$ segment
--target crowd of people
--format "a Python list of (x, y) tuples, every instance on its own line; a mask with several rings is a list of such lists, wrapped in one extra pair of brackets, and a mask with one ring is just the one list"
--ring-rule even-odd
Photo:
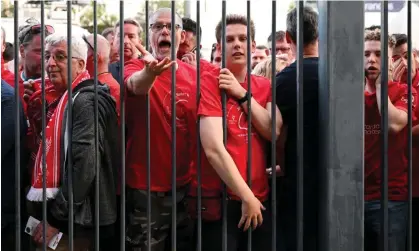
[[(227, 217), (227, 251), (247, 250), (247, 230), (252, 229), (252, 250), (272, 250), (272, 209), (270, 177), (276, 171), (277, 235), (277, 251), (295, 251), (297, 242), (297, 117), (296, 82), (297, 12), (295, 8), (287, 14), (286, 31), (278, 31), (267, 39), (267, 43), (257, 45), (255, 41), (256, 24), (241, 15), (231, 14), (226, 17), (226, 44), (222, 44), (222, 21), (217, 24), (210, 60), (199, 59), (200, 96), (197, 104), (197, 47), (201, 46), (197, 38), (198, 31), (194, 21), (177, 15), (171, 20), (171, 8), (160, 8), (149, 16), (149, 51), (145, 50), (141, 27), (135, 19), (123, 19), (124, 41), (120, 41), (120, 23), (97, 35), (97, 50), (94, 49), (94, 35), (83, 36), (73, 35), (68, 49), (68, 37), (32, 18), (19, 27), (19, 67), (12, 72), (7, 65), (8, 58), (2, 56), (1, 76), (2, 156), (1, 182), (2, 250), (14, 250), (16, 217), (15, 167), (20, 168), (21, 188), (22, 250), (42, 250), (43, 243), (49, 243), (59, 232), (63, 233), (56, 250), (68, 250), (70, 239), (68, 229), (70, 206), (74, 213), (74, 250), (95, 250), (95, 225), (99, 224), (99, 250), (119, 250), (122, 242), (130, 250), (169, 250), (196, 251), (198, 209), (202, 216), (202, 250), (222, 250), (223, 236), (223, 218)], [(408, 219), (408, 163), (407, 159), (408, 91), (407, 79), (408, 37), (404, 34), (389, 34), (389, 70), (388, 97), (381, 96), (381, 32), (379, 26), (365, 28), (364, 45), (365, 83), (365, 110), (365, 205), (365, 251), (380, 250), (381, 149), (381, 99), (388, 98), (389, 152), (388, 156), (389, 178), (389, 251), (406, 251)], [(318, 14), (311, 8), (303, 7), (304, 29), (304, 162), (304, 213), (304, 250), (318, 250), (319, 208), (319, 91)], [(419, 73), (418, 50), (412, 51), (414, 170), (413, 218), (414, 236), (418, 233), (419, 161), (419, 136), (417, 94), (419, 90)], [(125, 147), (126, 185), (121, 183), (121, 126), (125, 126)], [(41, 221), (30, 236), (23, 231), (29, 216)], [(224, 145), (222, 92), (227, 94), (226, 105), (227, 141)], [(121, 230), (121, 186), (125, 187), (125, 228)], [(15, 83), (19, 86), (20, 120), (15, 121)], [(125, 121), (121, 121), (121, 88), (125, 88)], [(47, 218), (43, 218), (43, 182), (46, 182)], [(276, 100), (272, 100), (271, 78), (276, 75)], [(19, 165), (16, 165), (16, 137), (20, 138)], [(174, 132), (176, 137), (176, 156), (170, 156)], [(2, 54), (6, 55), (5, 33), (2, 28)], [(251, 57), (252, 75), (247, 75), (247, 57)], [(197, 208), (199, 185), (202, 191), (201, 208)], [(146, 137), (150, 137), (149, 174)], [(176, 103), (176, 117), (172, 118), (172, 97)], [(150, 130), (147, 126), (146, 109), (150, 109)], [(277, 165), (271, 168), (270, 157), (276, 155)], [(223, 183), (227, 186), (227, 200), (223, 201)], [(272, 153), (269, 146), (273, 139), (276, 143), (276, 151)], [(42, 76), (45, 76), (45, 100), (42, 94)], [(272, 72), (272, 53), (276, 61), (276, 72)], [(42, 127), (43, 107), (46, 115), (46, 128)], [(40, 65), (43, 53), (45, 61), (45, 75)], [(41, 33), (46, 36), (43, 52), (41, 45)], [(175, 194), (176, 222), (172, 221)], [(172, 90), (172, 73), (176, 79), (176, 88)], [(172, 47), (178, 59), (170, 60)], [(100, 203), (98, 218), (95, 209), (96, 200)], [(123, 44), (123, 63), (118, 55)], [(223, 214), (222, 203), (227, 203), (227, 213)], [(197, 148), (202, 150), (201, 158), (197, 160)], [(125, 231), (125, 240), (120, 239), (120, 231)], [(18, 122), (20, 130), (18, 136), (14, 129)], [(170, 237), (176, 228), (176, 242)], [(176, 181), (176, 191), (172, 190), (173, 177)], [(251, 114), (251, 134), (247, 114)], [(174, 42), (171, 38), (172, 29), (176, 32)], [(71, 83), (72, 96), (66, 91)], [(149, 220), (148, 202), (152, 206)], [(414, 237), (414, 250), (419, 247)], [(95, 74), (99, 85), (95, 90)], [(46, 220), (46, 236), (42, 235)], [(175, 160), (176, 173), (171, 169)], [(149, 187), (151, 191), (151, 198), (146, 194)], [(97, 59), (97, 72), (94, 63), (95, 55)], [(223, 55), (226, 65), (221, 65)], [(252, 171), (248, 177), (248, 165)], [(202, 175), (198, 177), (198, 165)]]

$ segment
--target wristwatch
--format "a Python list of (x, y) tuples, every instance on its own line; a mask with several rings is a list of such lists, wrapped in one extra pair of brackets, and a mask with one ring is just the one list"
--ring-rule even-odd
[(250, 99), (252, 96), (252, 94), (248, 92), (245, 93), (247, 94), (243, 95), (245, 96), (237, 100), (239, 105), (241, 105), (245, 102), (248, 101), (249, 97), (249, 95), (250, 95)]

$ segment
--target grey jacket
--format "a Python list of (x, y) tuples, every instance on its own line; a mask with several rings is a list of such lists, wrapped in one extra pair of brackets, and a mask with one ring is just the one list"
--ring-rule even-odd
[[(109, 88), (105, 85), (98, 85), (98, 155), (99, 176), (96, 171), (95, 144), (95, 93), (93, 85), (93, 80), (86, 80), (77, 87), (78, 89), (73, 91), (73, 98), (72, 137), (72, 147), (71, 151), (74, 210), (74, 222), (82, 226), (90, 227), (95, 225), (95, 203), (96, 179), (99, 177), (99, 226), (107, 226), (115, 223), (117, 216), (116, 190), (118, 173), (118, 167), (120, 163), (120, 151), (118, 123), (115, 102), (109, 93)], [(61, 229), (65, 226), (64, 232), (67, 229), (69, 210), (68, 162), (69, 156), (65, 157), (64, 151), (62, 151), (61, 158), (66, 167), (61, 169), (61, 185), (60, 190), (55, 199), (48, 203), (48, 223), (53, 226)], [(65, 126), (63, 126), (62, 137), (63, 145), (65, 140)], [(67, 110), (64, 118), (67, 119)], [(77, 92), (78, 96), (74, 99)]]

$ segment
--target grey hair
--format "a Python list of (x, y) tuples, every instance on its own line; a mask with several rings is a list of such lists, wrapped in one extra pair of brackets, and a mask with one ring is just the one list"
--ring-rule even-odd
[[(81, 36), (72, 35), (71, 40), (71, 49), (72, 57), (78, 58), (84, 61), (86, 65), (87, 60), (87, 56), (88, 48), (86, 43)], [(68, 40), (66, 35), (58, 34), (57, 32), (46, 37), (45, 41), (45, 45), (55, 46), (63, 42), (67, 45)]]
[[(160, 8), (156, 10), (156, 11), (149, 15), (149, 24), (153, 24), (155, 21), (156, 17), (160, 14), (168, 12), (171, 13), (171, 8)], [(180, 25), (180, 28), (183, 29), (183, 22), (181, 16), (177, 13), (175, 13), (175, 24)]]

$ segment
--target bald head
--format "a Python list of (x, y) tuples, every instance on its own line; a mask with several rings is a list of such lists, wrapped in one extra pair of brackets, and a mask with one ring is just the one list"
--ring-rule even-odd
[[(101, 35), (97, 34), (97, 52), (99, 56), (103, 58), (104, 63), (109, 63), (110, 47), (110, 45), (107, 39)], [(94, 47), (94, 36), (92, 33), (90, 36), (89, 34), (86, 38), (89, 44), (93, 47)], [(91, 50), (90, 46), (89, 49), (90, 50)]]
[[(97, 62), (97, 66), (98, 74), (109, 71), (108, 70), (108, 66), (110, 59), (110, 45), (106, 38), (101, 35), (97, 34), (97, 56), (98, 54)], [(88, 48), (88, 59), (86, 63), (86, 68), (90, 74), (92, 77), (94, 73), (94, 57), (95, 53), (93, 49), (91, 48), (94, 48), (94, 36), (93, 34), (86, 36), (86, 39), (89, 45), (87, 46)]]

